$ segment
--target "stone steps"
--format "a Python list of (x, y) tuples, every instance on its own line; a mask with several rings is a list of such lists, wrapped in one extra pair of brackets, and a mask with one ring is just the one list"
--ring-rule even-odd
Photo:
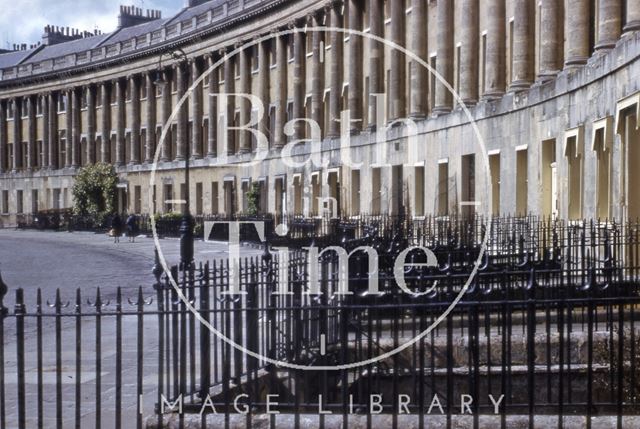
[[(558, 427), (561, 419), (563, 429), (583, 429), (587, 427), (587, 417), (583, 415), (566, 415), (561, 417), (557, 415), (535, 415), (534, 420), (534, 428), (538, 429)], [(252, 427), (260, 429), (270, 427), (270, 421), (273, 417), (276, 423), (275, 428), (284, 429), (296, 427), (296, 420), (294, 415), (283, 412), (274, 416), (263, 414), (252, 415)], [(447, 416), (435, 411), (430, 415), (424, 415), (423, 422), (425, 429), (441, 429), (447, 427)], [(617, 421), (616, 416), (609, 415), (591, 416), (591, 429), (608, 429), (616, 427)], [(507, 428), (514, 429), (529, 429), (529, 415), (507, 415), (503, 417)], [(489, 414), (481, 414), (477, 416), (479, 429), (489, 429), (500, 428), (502, 416)], [(474, 416), (468, 415), (452, 414), (451, 419), (451, 429), (465, 429), (474, 427)], [(415, 429), (419, 427), (420, 416), (416, 414), (405, 415), (397, 415), (397, 426), (406, 429)], [(393, 426), (392, 416), (388, 414), (371, 415), (371, 428), (389, 428)], [(299, 418), (301, 427), (308, 429), (320, 429), (320, 415), (301, 414)], [(343, 418), (341, 414), (324, 415), (324, 429), (338, 429), (343, 427)], [(348, 428), (353, 429), (368, 428), (366, 415), (348, 415)], [(239, 429), (247, 427), (247, 416), (232, 413), (228, 419), (229, 429)], [(225, 427), (225, 414), (211, 414), (206, 416), (205, 427)], [(184, 415), (184, 429), (200, 429), (202, 421), (200, 415)], [(622, 429), (634, 429), (640, 427), (640, 416), (622, 416)], [(172, 429), (180, 427), (179, 415), (163, 415), (163, 428)], [(149, 429), (159, 428), (157, 417), (151, 417), (146, 420), (145, 427)]]

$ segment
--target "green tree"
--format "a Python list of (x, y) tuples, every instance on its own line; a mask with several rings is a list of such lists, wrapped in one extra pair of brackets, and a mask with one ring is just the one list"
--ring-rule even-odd
[(259, 211), (260, 186), (257, 182), (253, 182), (251, 186), (246, 195), (247, 199), (247, 215), (252, 216), (256, 216)]
[(104, 218), (113, 212), (116, 205), (116, 196), (118, 177), (114, 169), (111, 165), (103, 163), (98, 163), (81, 168), (78, 173), (72, 190), (74, 205), (74, 214), (81, 215), (86, 215), (94, 217), (97, 222), (101, 223)]

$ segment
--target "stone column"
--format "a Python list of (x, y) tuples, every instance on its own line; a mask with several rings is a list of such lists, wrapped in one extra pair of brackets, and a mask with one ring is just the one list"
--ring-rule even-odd
[(640, 30), (640, 2), (636, 0), (623, 0), (626, 1), (626, 14), (627, 16), (626, 23), (623, 29), (624, 32), (629, 32), (633, 31)]
[(49, 101), (50, 93), (45, 93), (42, 97), (42, 118), (43, 124), (42, 147), (42, 157), (41, 168), (45, 169), (49, 168), (50, 164), (49, 157), (50, 154), (49, 149), (50, 144), (49, 135), (50, 122), (49, 107)]
[[(451, 0), (440, 0), (437, 4), (437, 45), (436, 68), (439, 75), (446, 80), (449, 84), (453, 83), (453, 1)], [(436, 78), (435, 93), (435, 104), (432, 112), (437, 115), (451, 111), (453, 98), (451, 93), (448, 88)]]
[(116, 80), (115, 83), (117, 109), (116, 126), (116, 160), (115, 165), (120, 166), (124, 165), (126, 161), (126, 156), (125, 149), (126, 151), (125, 136), (125, 117), (126, 113), (124, 87), (127, 83), (122, 80)]
[(167, 68), (162, 71), (163, 81), (166, 83), (162, 86), (161, 107), (161, 118), (163, 130), (165, 126), (167, 127), (165, 137), (161, 144), (161, 155), (160, 160), (164, 162), (170, 161), (172, 148), (171, 149), (172, 139), (171, 124), (167, 124), (171, 113), (172, 100), (171, 87), (171, 71)]
[(66, 91), (66, 99), (65, 122), (65, 162), (64, 164), (65, 168), (69, 168), (73, 166), (73, 97), (73, 90), (71, 89)]
[[(369, 90), (368, 113), (368, 129), (375, 129), (379, 115), (383, 115), (383, 112), (378, 112), (377, 105), (377, 98), (372, 94), (381, 94), (385, 92), (384, 85), (384, 74), (383, 70), (385, 45), (372, 39), (369, 39)], [(370, 34), (379, 37), (384, 37), (384, 0), (369, 0), (369, 14)]]
[(492, 99), (497, 98), (504, 94), (505, 86), (505, 5), (504, 0), (487, 0), (486, 5), (487, 15), (487, 27), (485, 69), (483, 98), (488, 99)]
[(7, 117), (6, 112), (7, 108), (7, 104), (6, 100), (0, 100), (0, 173), (4, 173), (11, 167), (8, 164), (7, 137)]
[(269, 76), (270, 70), (269, 41), (263, 41), (254, 47), (258, 50), (258, 76), (257, 80), (258, 86), (258, 92), (257, 96), (261, 99), (264, 109), (264, 113), (258, 125), (259, 129), (264, 135), (268, 135), (269, 127), (269, 107), (270, 103), (269, 90), (270, 77)]
[(14, 106), (14, 112), (13, 129), (14, 133), (13, 160), (13, 164), (12, 169), (16, 171), (23, 168), (22, 157), (22, 119), (21, 121), (22, 114), (21, 101), (18, 97), (13, 100)]
[(531, 84), (533, 80), (533, 73), (534, 39), (532, 17), (535, 16), (533, 7), (536, 5), (529, 0), (514, 0), (513, 44), (512, 73), (512, 80), (510, 86), (510, 91), (520, 91), (528, 88)]
[(621, 34), (622, 4), (620, 3), (624, 0), (599, 0), (598, 5), (598, 39), (595, 46), (595, 50), (607, 50), (613, 48)]
[(65, 107), (64, 120), (65, 118), (65, 129), (64, 152), (64, 168), (70, 168), (73, 164), (73, 107), (72, 109), (73, 101), (73, 90), (67, 90), (65, 94), (67, 98), (67, 104)]
[(567, 0), (565, 12), (565, 33), (566, 37), (565, 52), (565, 67), (579, 66), (585, 64), (589, 57), (589, 0)]
[[(320, 139), (327, 132), (324, 129), (324, 79), (325, 71), (324, 32), (316, 31), (311, 34), (313, 51), (312, 62), (312, 67), (314, 71), (312, 74), (311, 82), (312, 104), (311, 119), (317, 123), (322, 131)], [(323, 26), (323, 15), (320, 11), (312, 15), (310, 25), (318, 28)]]
[(478, 1), (474, 0), (462, 0), (462, 9), (464, 12), (461, 18), (461, 26), (460, 31), (461, 36), (460, 57), (460, 71), (459, 94), (464, 103), (468, 106), (476, 103), (478, 99), (478, 59), (479, 45), (478, 41), (479, 31), (478, 23), (479, 17)]
[(81, 165), (81, 98), (82, 88), (77, 88), (72, 90), (71, 94), (72, 130), (72, 167), (76, 168)]
[(57, 101), (58, 93), (50, 93), (48, 97), (49, 115), (49, 155), (48, 157), (50, 169), (59, 169), (59, 150), (58, 152), (59, 144), (58, 124), (57, 105)]
[[(343, 45), (344, 34), (339, 32), (332, 32), (330, 36), (331, 40), (331, 58), (330, 81), (330, 93), (329, 110), (330, 114), (329, 123), (329, 128), (327, 133), (327, 137), (332, 138), (336, 138), (340, 136), (340, 118), (342, 106), (341, 99), (342, 99), (343, 77), (343, 57), (344, 43)], [(331, 6), (330, 11), (330, 27), (343, 28), (343, 17), (341, 13), (342, 1), (334, 1)]]
[(67, 123), (71, 127), (67, 133), (67, 140), (70, 145), (71, 159), (70, 166), (76, 168), (80, 166), (80, 159), (81, 155), (80, 150), (79, 122), (80, 106), (80, 98), (78, 93), (82, 90), (71, 89), (68, 96)]
[(156, 123), (156, 89), (152, 72), (147, 72), (145, 78), (147, 96), (146, 105), (146, 132), (145, 155), (145, 163), (152, 163), (155, 158)]
[(287, 120), (287, 75), (288, 71), (287, 58), (287, 40), (288, 36), (277, 36), (276, 43), (276, 97), (275, 130), (271, 130), (274, 137), (274, 148), (282, 148), (286, 143), (286, 136), (284, 133), (284, 127)]
[[(293, 119), (300, 119), (305, 117), (304, 108), (306, 90), (305, 81), (306, 41), (305, 33), (301, 32), (297, 32), (293, 34), (294, 52), (293, 77)], [(301, 121), (295, 122), (294, 133), (294, 140), (303, 139), (305, 134), (306, 124)]]
[(36, 115), (35, 96), (27, 96), (28, 110), (28, 134), (27, 143), (26, 166), (27, 170), (31, 170), (35, 167), (36, 148), (36, 138), (37, 128)]
[[(191, 139), (192, 143), (191, 150), (191, 159), (202, 159), (202, 125), (203, 117), (202, 102), (203, 84), (199, 83), (194, 89), (191, 95), (192, 117), (192, 128)], [(195, 83), (201, 74), (200, 62), (196, 58), (191, 62), (192, 83)]]
[[(235, 93), (235, 63), (237, 56), (229, 58), (225, 58), (224, 65), (224, 90), (225, 94), (230, 94)], [(234, 125), (235, 107), (235, 101), (233, 97), (229, 97), (227, 100), (225, 119), (227, 123), (227, 127)], [(231, 155), (236, 153), (235, 131), (228, 130), (226, 134), (227, 145), (226, 148), (227, 155)], [(225, 56), (227, 55), (226, 50), (220, 53)]]
[(110, 90), (116, 90), (112, 88), (109, 82), (103, 82), (101, 86), (102, 111), (101, 112), (101, 139), (100, 158), (103, 163), (111, 163), (111, 147), (110, 143), (111, 135), (111, 119)]
[[(391, 99), (391, 113), (389, 119), (393, 120), (406, 117), (406, 87), (405, 83), (406, 77), (406, 57), (403, 53), (396, 49), (390, 49), (390, 63), (392, 64), (390, 74), (390, 92), (388, 95)], [(406, 13), (403, 1), (390, 1), (390, 7), (391, 19), (390, 38), (393, 43), (405, 47), (405, 17)], [(447, 31), (451, 32), (451, 27), (447, 27)]]
[(540, 59), (538, 79), (543, 81), (555, 77), (559, 70), (558, 60), (559, 44), (563, 42), (560, 33), (561, 28), (560, 21), (560, 7), (559, 0), (541, 0), (540, 35)]
[[(207, 153), (207, 157), (212, 158), (217, 156), (217, 136), (218, 108), (217, 95), (219, 88), (219, 68), (217, 68), (211, 72), (209, 76), (208, 103), (209, 107), (208, 118), (208, 130)], [(215, 64), (215, 60), (212, 54), (210, 54), (206, 57), (208, 66), (210, 68)]]
[[(251, 93), (251, 49), (256, 48), (254, 47), (247, 49), (243, 49), (238, 52), (239, 62), (239, 73), (240, 77), (239, 86), (240, 84), (239, 92), (243, 94), (247, 94)], [(244, 126), (251, 121), (251, 105), (249, 100), (242, 97), (237, 99), (240, 110), (240, 125)], [(251, 150), (251, 134), (246, 131), (241, 131), (239, 134), (239, 153), (249, 153)]]
[[(424, 0), (412, 0), (411, 5), (412, 5), (410, 29), (411, 39), (411, 50), (424, 61), (428, 62), (427, 29), (427, 2)], [(427, 100), (428, 70), (421, 64), (412, 60), (411, 65), (410, 117), (416, 119), (425, 118), (427, 110)]]
[[(350, 127), (351, 133), (357, 133), (361, 131), (363, 127), (363, 75), (364, 71), (363, 62), (363, 37), (359, 35), (349, 34), (348, 72), (349, 84), (348, 99), (351, 121)], [(363, 31), (363, 0), (349, 0), (348, 8), (349, 20), (349, 28), (358, 31)]]
[(90, 164), (96, 162), (96, 148), (95, 144), (96, 122), (96, 107), (95, 98), (96, 100), (95, 88), (92, 84), (86, 87), (87, 95), (87, 163)]
[(130, 103), (130, 118), (129, 122), (130, 134), (130, 153), (129, 160), (130, 164), (140, 164), (141, 142), (140, 136), (141, 122), (140, 90), (139, 76), (134, 75), (132, 76), (129, 76), (128, 80), (130, 87), (130, 92), (131, 96)]
[[(188, 141), (188, 133), (187, 129), (188, 125), (188, 101), (185, 101), (180, 108), (177, 115), (177, 139), (175, 160), (182, 161), (188, 156), (187, 151)], [(177, 93), (176, 102), (182, 99), (186, 91), (186, 86), (188, 78), (184, 63), (180, 63), (175, 66), (174, 70), (177, 75)]]

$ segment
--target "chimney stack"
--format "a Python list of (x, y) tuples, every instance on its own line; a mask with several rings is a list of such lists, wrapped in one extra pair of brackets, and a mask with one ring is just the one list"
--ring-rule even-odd
[(44, 27), (44, 31), (41, 43), (45, 45), (52, 45), (78, 39), (89, 37), (93, 35), (91, 32), (85, 31), (75, 28), (48, 25)]
[(146, 11), (141, 8), (133, 6), (128, 6), (120, 5), (120, 11), (118, 29), (133, 26), (161, 18), (161, 12), (158, 10), (153, 10), (147, 9)]

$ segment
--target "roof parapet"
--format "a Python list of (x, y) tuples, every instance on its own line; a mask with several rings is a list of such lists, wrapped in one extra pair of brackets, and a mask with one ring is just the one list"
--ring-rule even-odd
[(128, 6), (120, 5), (120, 14), (118, 18), (118, 29), (129, 27), (162, 18), (161, 10), (147, 9), (146, 11), (141, 8), (133, 6)]

